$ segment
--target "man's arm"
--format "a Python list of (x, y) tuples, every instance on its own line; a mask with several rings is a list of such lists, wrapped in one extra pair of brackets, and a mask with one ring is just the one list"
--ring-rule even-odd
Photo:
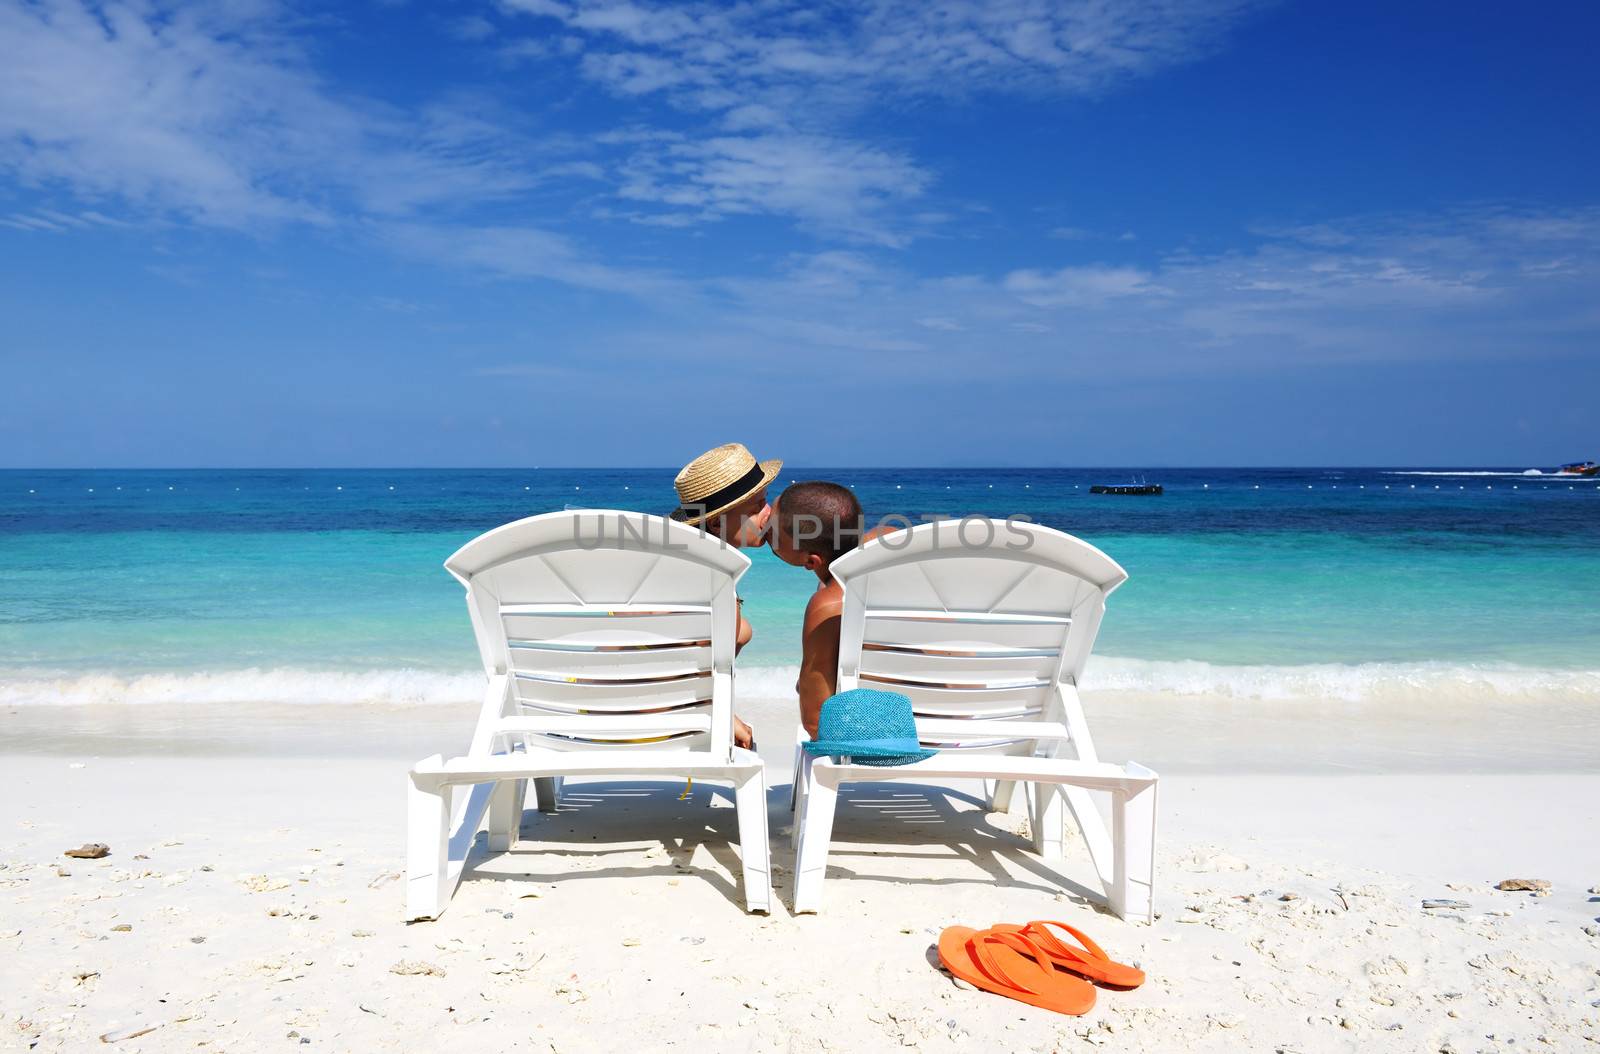
[(797, 685), (801, 722), (809, 737), (815, 738), (822, 704), (835, 693), (840, 642), (841, 606), (837, 600), (808, 603), (803, 631), (803, 651), (799, 678)]

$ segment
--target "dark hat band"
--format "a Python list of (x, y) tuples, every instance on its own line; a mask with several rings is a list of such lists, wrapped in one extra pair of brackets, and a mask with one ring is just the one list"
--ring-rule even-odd
[(709, 510), (716, 510), (734, 502), (757, 488), (766, 474), (758, 461), (751, 469), (737, 480), (690, 504), (684, 504), (670, 514), (671, 519), (684, 522), (692, 517), (701, 517), (709, 514)]

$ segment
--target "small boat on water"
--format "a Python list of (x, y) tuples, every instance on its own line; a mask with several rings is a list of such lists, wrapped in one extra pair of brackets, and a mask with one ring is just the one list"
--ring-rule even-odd
[(1589, 461), (1575, 462), (1562, 465), (1557, 470), (1558, 475), (1573, 475), (1591, 477), (1600, 474), (1600, 463), (1591, 460)]
[(1163, 488), (1161, 484), (1154, 484), (1142, 482), (1122, 484), (1095, 484), (1090, 487), (1090, 494), (1133, 495), (1163, 495)]

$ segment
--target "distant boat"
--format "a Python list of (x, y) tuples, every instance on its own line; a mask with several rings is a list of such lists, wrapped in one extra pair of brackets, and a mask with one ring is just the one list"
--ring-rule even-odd
[(1133, 495), (1163, 495), (1163, 487), (1159, 484), (1153, 484), (1141, 481), (1124, 484), (1096, 484), (1091, 486), (1090, 494)]
[(1557, 471), (1561, 475), (1572, 475), (1589, 477), (1600, 474), (1600, 463), (1590, 460), (1591, 461), (1575, 462), (1561, 465)]

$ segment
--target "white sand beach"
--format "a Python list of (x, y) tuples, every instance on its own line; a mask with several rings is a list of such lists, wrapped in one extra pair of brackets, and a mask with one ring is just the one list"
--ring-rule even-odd
[[(439, 921), (406, 925), (401, 908), (405, 766), (426, 751), (456, 748), (471, 727), (470, 711), (451, 707), (283, 707), (222, 718), (202, 707), (40, 707), (9, 710), (0, 776), (0, 986), (5, 1050), (421, 1051), (456, 1043), (486, 1050), (881, 1050), (1376, 1051), (1587, 1050), (1600, 1041), (1600, 857), (1591, 834), (1600, 820), (1593, 723), (1549, 723), (1510, 755), (1488, 749), (1519, 714), (1486, 710), (1411, 721), (1338, 708), (1248, 707), (1156, 698), (1090, 706), (1107, 758), (1134, 757), (1162, 771), (1155, 925), (1118, 922), (1085, 899), (1086, 859), (1073, 841), (1060, 871), (1029, 853), (1020, 817), (984, 814), (974, 786), (878, 785), (846, 796), (820, 915), (788, 913), (788, 701), (748, 702), (769, 767), (777, 909), (767, 918), (742, 912), (732, 812), (709, 788), (619, 781), (571, 786), (560, 815), (527, 814), (517, 849), (476, 865)], [(1151, 978), (1135, 992), (1102, 991), (1090, 1015), (1070, 1019), (959, 986), (938, 968), (931, 949), (942, 926), (1059, 918), (1080, 926)], [(1550, 881), (1546, 895), (1493, 889), (1508, 876)], [(61, 854), (85, 842), (107, 842), (111, 856), (81, 861)], [(1425, 909), (1423, 899), (1461, 901), (1463, 906)]]

